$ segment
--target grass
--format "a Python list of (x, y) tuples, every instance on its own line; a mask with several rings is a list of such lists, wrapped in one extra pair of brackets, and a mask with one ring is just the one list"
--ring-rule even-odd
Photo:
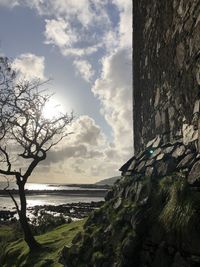
[(3, 225), (2, 227), (1, 225), (0, 232), (0, 241), (4, 241), (2, 240), (7, 239), (13, 238), (12, 237), (14, 233), (14, 231), (13, 227), (12, 227), (8, 225)]
[(180, 177), (176, 177), (179, 178), (172, 183), (168, 185), (167, 192), (167, 200), (160, 215), (160, 219), (167, 231), (173, 231), (179, 232), (183, 234), (189, 234), (191, 230), (190, 227), (192, 224), (194, 228), (194, 226), (199, 220), (199, 208), (200, 196), (199, 192), (193, 192), (189, 187), (184, 179)]
[[(80, 221), (74, 222), (60, 226), (51, 231), (39, 236), (36, 236), (37, 241), (42, 245), (42, 249), (37, 252), (30, 253), (28, 248), (25, 242), (21, 239), (18, 240), (11, 243), (6, 247), (5, 251), (2, 256), (0, 262), (0, 267), (43, 267), (58, 267), (63, 266), (58, 263), (60, 253), (64, 246), (70, 246), (73, 238), (78, 232), (82, 231), (83, 223), (84, 225), (85, 220)], [(0, 230), (1, 236), (10, 235), (11, 229), (7, 228)]]

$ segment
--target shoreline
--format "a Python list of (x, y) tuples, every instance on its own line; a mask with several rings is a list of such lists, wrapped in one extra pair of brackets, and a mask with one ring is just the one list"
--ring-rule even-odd
[[(69, 203), (57, 205), (37, 205), (33, 207), (28, 207), (27, 209), (27, 213), (28, 211), (30, 221), (45, 213), (50, 214), (56, 217), (61, 215), (67, 218), (69, 218), (73, 220), (82, 219), (88, 216), (90, 212), (101, 207), (104, 203), (105, 201), (93, 201), (89, 202), (79, 202)], [(0, 210), (0, 225), (6, 224), (9, 222), (14, 222), (19, 220), (16, 218), (17, 214), (16, 208), (15, 210), (9, 210), (5, 209), (7, 210)]]
[[(26, 189), (25, 192), (26, 195), (65, 195), (72, 196), (72, 195), (76, 196), (93, 197), (91, 196), (101, 197), (105, 197), (106, 193), (107, 193), (108, 189), (103, 189), (103, 188), (101, 189), (93, 189), (89, 190), (85, 189), (79, 190), (78, 189), (68, 190), (62, 189), (64, 190), (30, 190)], [(8, 193), (8, 191), (12, 194), (14, 195), (18, 195), (18, 190), (14, 189), (9, 190), (0, 190), (0, 197), (3, 196), (9, 196)]]

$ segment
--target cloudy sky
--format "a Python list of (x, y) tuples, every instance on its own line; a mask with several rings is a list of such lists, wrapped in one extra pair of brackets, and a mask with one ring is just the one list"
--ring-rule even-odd
[(73, 110), (76, 117), (72, 126), (75, 133), (63, 141), (57, 148), (50, 152), (46, 160), (40, 164), (30, 181), (41, 182), (86, 183), (96, 182), (101, 179), (119, 175), (118, 168), (133, 154), (132, 133), (132, 54), (132, 1), (127, 0), (0, 0), (0, 54), (7, 56), (13, 60), (13, 66), (23, 78), (31, 80), (37, 77), (43, 80), (51, 78), (48, 86), (55, 94), (53, 103), (59, 103), (62, 110), (67, 111)]

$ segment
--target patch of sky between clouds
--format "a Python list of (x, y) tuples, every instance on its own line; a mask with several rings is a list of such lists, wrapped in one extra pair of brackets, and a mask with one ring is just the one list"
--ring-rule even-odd
[(35, 14), (33, 11), (26, 7), (22, 6), (17, 6), (12, 9), (5, 8), (1, 6), (0, 11), (0, 32), (1, 50), (10, 58), (14, 58), (22, 54), (26, 53), (30, 53), (35, 54), (39, 57), (41, 55), (45, 57), (49, 55), (45, 45), (43, 43), (43, 31), (45, 23), (43, 19)]

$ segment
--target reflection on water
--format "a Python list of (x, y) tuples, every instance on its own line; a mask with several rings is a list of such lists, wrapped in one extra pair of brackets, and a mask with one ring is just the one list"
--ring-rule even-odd
[[(31, 183), (26, 183), (25, 188), (25, 189), (30, 190), (36, 190), (40, 191), (43, 190), (87, 190), (94, 190), (94, 188), (85, 188), (77, 186), (70, 186), (63, 184), (49, 184)], [(18, 189), (18, 188), (15, 182), (10, 182), (9, 190), (10, 189)], [(0, 189), (4, 189), (7, 185), (7, 183), (5, 182), (0, 181)], [(101, 190), (101, 188), (98, 189)]]

